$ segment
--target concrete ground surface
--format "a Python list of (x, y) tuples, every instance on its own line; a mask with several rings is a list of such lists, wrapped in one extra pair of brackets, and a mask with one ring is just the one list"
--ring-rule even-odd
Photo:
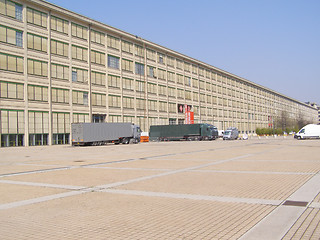
[(245, 240), (267, 239), (320, 239), (320, 140), (307, 140), (299, 141), (289, 137), (279, 137), (231, 141), (185, 142), (153, 142), (134, 145), (111, 145), (92, 147), (50, 146), (7, 148), (0, 148), (0, 239), (238, 239)]

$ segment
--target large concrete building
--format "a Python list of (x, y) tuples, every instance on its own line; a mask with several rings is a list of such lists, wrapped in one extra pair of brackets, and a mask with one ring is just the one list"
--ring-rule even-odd
[(133, 122), (140, 125), (143, 130), (147, 132), (150, 125), (161, 124), (178, 124), (185, 122), (185, 114), (177, 106), (189, 105), (194, 113), (194, 121), (211, 123), (222, 129), (233, 125), (243, 132), (253, 133), (257, 127), (270, 127), (283, 110), (291, 119), (302, 115), (308, 122), (316, 122), (317, 110), (308, 105), (210, 65), (164, 47), (41, 0), (0, 0), (0, 121), (1, 146), (22, 146), (64, 144), (70, 143), (70, 124), (74, 122)]

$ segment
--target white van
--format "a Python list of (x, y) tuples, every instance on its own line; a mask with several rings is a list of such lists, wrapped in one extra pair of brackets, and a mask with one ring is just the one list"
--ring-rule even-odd
[(305, 126), (304, 126), (299, 132), (294, 135), (294, 138), (297, 138), (298, 140), (302, 139), (315, 138), (320, 138), (320, 125), (313, 124), (309, 124)]
[(228, 128), (225, 132), (224, 130), (223, 139), (224, 140), (236, 140), (238, 138), (239, 134), (238, 129), (234, 127), (230, 127), (232, 128)]

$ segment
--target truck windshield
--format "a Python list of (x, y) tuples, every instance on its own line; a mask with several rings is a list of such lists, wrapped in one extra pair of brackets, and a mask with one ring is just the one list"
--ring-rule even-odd
[(224, 135), (230, 135), (231, 133), (231, 131), (226, 131), (225, 130)]

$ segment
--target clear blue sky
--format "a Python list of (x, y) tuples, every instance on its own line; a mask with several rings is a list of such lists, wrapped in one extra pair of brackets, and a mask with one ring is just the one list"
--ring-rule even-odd
[(49, 0), (49, 2), (127, 32), (204, 62), (234, 74), (303, 102), (309, 101), (320, 104), (320, 0), (165, 0)]

